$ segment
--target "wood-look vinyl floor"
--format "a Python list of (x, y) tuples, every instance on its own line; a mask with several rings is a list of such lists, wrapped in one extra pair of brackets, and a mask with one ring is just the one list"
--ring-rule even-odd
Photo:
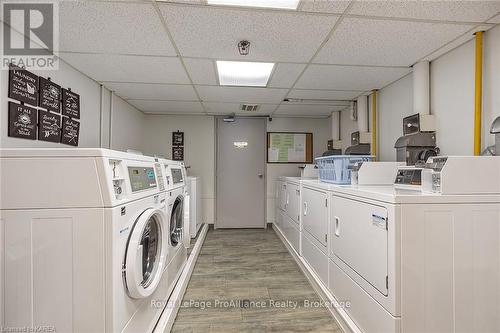
[(197, 333), (215, 332), (219, 333), (240, 332), (342, 332), (325, 308), (319, 305), (320, 299), (311, 286), (292, 257), (271, 228), (266, 230), (260, 229), (211, 229), (208, 233), (200, 253), (180, 309), (172, 329), (174, 333), (188, 332)]

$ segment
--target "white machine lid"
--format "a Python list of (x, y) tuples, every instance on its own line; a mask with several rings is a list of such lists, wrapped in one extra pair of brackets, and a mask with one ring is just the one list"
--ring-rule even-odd
[(150, 208), (141, 214), (135, 223), (131, 231), (127, 244), (127, 248), (124, 261), (123, 273), (125, 286), (130, 297), (137, 299), (149, 297), (155, 291), (161, 279), (165, 267), (166, 255), (166, 240), (164, 227), (166, 219), (162, 210)]
[(444, 203), (500, 203), (500, 195), (442, 195), (425, 193), (421, 193), (420, 191), (397, 189), (392, 185), (336, 185), (322, 182), (318, 180), (303, 180), (302, 183), (304, 187), (312, 188), (334, 192), (335, 194), (353, 196), (389, 203), (398, 204), (425, 203), (423, 204)]

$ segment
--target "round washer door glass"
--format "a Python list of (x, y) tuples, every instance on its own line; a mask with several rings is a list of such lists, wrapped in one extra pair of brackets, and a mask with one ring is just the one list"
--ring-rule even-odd
[(183, 220), (184, 216), (183, 201), (183, 197), (179, 195), (176, 199), (173, 205), (170, 220), (170, 236), (171, 246), (175, 246), (182, 241), (183, 231)]
[(160, 281), (163, 272), (165, 261), (165, 249), (163, 238), (163, 227), (165, 220), (163, 212), (156, 209), (147, 209), (140, 216), (135, 223), (130, 233), (126, 248), (124, 274), (124, 279), (128, 293), (133, 298), (144, 298), (149, 296), (154, 292)]

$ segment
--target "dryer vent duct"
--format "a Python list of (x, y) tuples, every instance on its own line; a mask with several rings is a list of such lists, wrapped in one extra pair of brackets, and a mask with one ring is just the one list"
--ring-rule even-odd
[(430, 72), (429, 74), (430, 65), (428, 61), (417, 62), (413, 67), (413, 105), (414, 113), (418, 113), (422, 115), (430, 115)]

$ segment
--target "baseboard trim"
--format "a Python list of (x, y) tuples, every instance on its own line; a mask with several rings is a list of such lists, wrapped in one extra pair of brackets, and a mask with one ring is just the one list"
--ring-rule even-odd
[(154, 333), (166, 333), (170, 332), (172, 328), (191, 277), (195, 265), (209, 228), (209, 224), (204, 224), (201, 230), (198, 238), (189, 257), (170, 297), (168, 301), (168, 305), (164, 310), (153, 332)]
[(279, 228), (275, 225), (273, 225), (273, 229), (280, 239), (284, 244), (308, 280), (311, 284), (313, 288), (323, 301), (328, 305), (327, 308), (332, 317), (333, 317), (339, 326), (344, 332), (355, 333), (362, 333), (362, 332), (337, 301), (333, 295), (321, 281), (317, 275), (310, 266), (295, 250), (284, 236)]

